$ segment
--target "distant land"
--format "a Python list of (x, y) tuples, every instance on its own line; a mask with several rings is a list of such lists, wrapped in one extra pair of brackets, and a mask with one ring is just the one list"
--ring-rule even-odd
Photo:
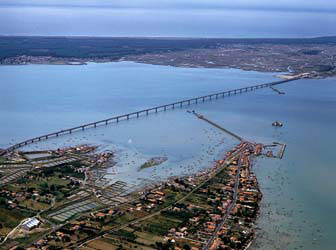
[(315, 72), (318, 77), (336, 76), (336, 36), (309, 38), (252, 38), (248, 39), (202, 38), (138, 38), (116, 37), (69, 37), (15, 36), (0, 36), (0, 64), (5, 65), (40, 64), (63, 64), (78, 65), (90, 62), (130, 61), (160, 65), (167, 65), (179, 67), (233, 68), (266, 72), (288, 72), (292, 73)]

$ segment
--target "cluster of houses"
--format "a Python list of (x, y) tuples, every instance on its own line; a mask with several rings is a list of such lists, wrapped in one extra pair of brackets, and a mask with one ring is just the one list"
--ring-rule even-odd
[(261, 153), (257, 147), (257, 150), (246, 150), (242, 157), (242, 163), (239, 178), (239, 184), (237, 200), (228, 217), (224, 224), (220, 230), (210, 249), (223, 249), (227, 250), (234, 249), (245, 249), (252, 241), (255, 234), (253, 227), (253, 224), (256, 218), (258, 212), (261, 195), (256, 177), (251, 169), (250, 154), (259, 154)]
[[(169, 229), (165, 237), (167, 241), (174, 243), (175, 249), (182, 249), (186, 241), (192, 250), (200, 249), (215, 236), (210, 249), (243, 249), (254, 237), (253, 223), (256, 217), (261, 196), (256, 178), (251, 169), (250, 156), (261, 154), (261, 147), (243, 143), (227, 153), (226, 157), (237, 155), (237, 152), (242, 152), (239, 161), (238, 156), (223, 169), (224, 160), (217, 161), (214, 167), (195, 176), (170, 179), (165, 183), (141, 194), (136, 200), (120, 208), (106, 209), (86, 215), (49, 235), (43, 239), (43, 245), (57, 244), (57, 242), (75, 242), (90, 234), (98, 233), (103, 225), (114, 217), (139, 211), (135, 217), (142, 213), (147, 214), (168, 200), (167, 190), (186, 195), (202, 182), (206, 183), (190, 196), (203, 197), (205, 203), (191, 199), (179, 203), (175, 203), (168, 209), (164, 211), (162, 215), (178, 216), (183, 219), (183, 223)], [(210, 183), (206, 182), (209, 178), (216, 176)], [(222, 226), (216, 235), (218, 224)], [(33, 246), (43, 249), (37, 243)]]
[(28, 200), (33, 200), (36, 202), (40, 202), (48, 204), (52, 204), (51, 203), (55, 196), (51, 194), (47, 194), (43, 196), (40, 196), (40, 194), (38, 190), (34, 190), (30, 191), (28, 190), (24, 190), (16, 192), (13, 192), (5, 189), (1, 189), (3, 190), (0, 190), (0, 197), (2, 197), (6, 199), (7, 204), (8, 208), (12, 209), (15, 208), (19, 208), (26, 209), (26, 207), (22, 205), (22, 202)]

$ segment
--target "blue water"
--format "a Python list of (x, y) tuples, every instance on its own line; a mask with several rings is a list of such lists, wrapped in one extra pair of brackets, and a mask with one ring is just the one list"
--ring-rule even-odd
[[(333, 249), (336, 242), (334, 235), (336, 197), (333, 192), (336, 188), (336, 170), (333, 159), (333, 144), (336, 139), (334, 129), (336, 118), (336, 87), (334, 78), (320, 80), (301, 80), (284, 84), (276, 87), (287, 93), (281, 96), (269, 89), (264, 89), (238, 96), (231, 97), (189, 107), (249, 140), (265, 143), (276, 141), (287, 143), (287, 148), (283, 159), (258, 159), (255, 165), (255, 169), (263, 194), (262, 207), (257, 226), (258, 237), (254, 245), (254, 249)], [(96, 120), (190, 97), (276, 80), (273, 74), (251, 72), (229, 69), (187, 69), (122, 62), (122, 63), (91, 64), (84, 66), (55, 66), (37, 65), (0, 67), (2, 79), (0, 86), (0, 115), (1, 119), (0, 132), (0, 147), (6, 147), (15, 142), (42, 134)], [(48, 148), (85, 143), (100, 145), (100, 150), (109, 149), (116, 151), (118, 164), (109, 170), (111, 181), (121, 179), (133, 184), (162, 179), (170, 176), (194, 173), (208, 167), (229, 148), (237, 142), (186, 112), (188, 107), (97, 128), (32, 145), (27, 149)], [(167, 156), (169, 160), (160, 166), (139, 171), (139, 166), (151, 156)], [(284, 122), (284, 128), (275, 128), (270, 125), (275, 119)]]

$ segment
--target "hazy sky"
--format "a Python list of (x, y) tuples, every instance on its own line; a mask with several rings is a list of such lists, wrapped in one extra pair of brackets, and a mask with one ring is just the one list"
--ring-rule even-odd
[(336, 0), (216, 0), (83, 0), (0, 0), (0, 35), (72, 35), (95, 36), (171, 36), (194, 37), (306, 37), (332, 35), (336, 35)]

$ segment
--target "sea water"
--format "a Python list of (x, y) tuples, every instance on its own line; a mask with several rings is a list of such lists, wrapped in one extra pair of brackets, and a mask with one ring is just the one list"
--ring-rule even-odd
[[(116, 164), (109, 169), (107, 177), (113, 182), (119, 180), (138, 185), (164, 180), (168, 177), (193, 174), (210, 166), (229, 149), (239, 142), (187, 112), (192, 109), (247, 140), (264, 143), (279, 142), (288, 144), (283, 159), (257, 159), (254, 167), (263, 195), (260, 213), (257, 223), (257, 239), (253, 245), (253, 249), (334, 249), (336, 242), (334, 235), (336, 201), (335, 188), (336, 168), (334, 162), (334, 152), (336, 112), (336, 86), (334, 77), (328, 79), (300, 80), (275, 86), (286, 94), (281, 96), (269, 88), (177, 109), (95, 128), (30, 145), (22, 150), (53, 148), (82, 144), (98, 145), (100, 151), (111, 150), (116, 154)], [(140, 64), (128, 62), (98, 64), (92, 63), (82, 66), (29, 65), (23, 66), (0, 66), (2, 80), (0, 86), (0, 147), (4, 148), (26, 139), (74, 126), (188, 98), (278, 80), (273, 73), (250, 72), (233, 69), (178, 68)], [(141, 164), (155, 156), (165, 156), (169, 159), (161, 165), (140, 170)], [(270, 125), (275, 119), (285, 123), (283, 128), (275, 128)]]

